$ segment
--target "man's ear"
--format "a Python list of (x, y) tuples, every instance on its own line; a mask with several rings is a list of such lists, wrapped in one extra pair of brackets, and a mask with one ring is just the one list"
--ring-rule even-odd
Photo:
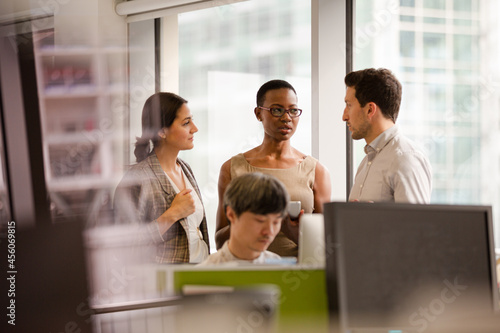
[(368, 109), (366, 111), (367, 117), (371, 119), (374, 115), (375, 116), (378, 111), (378, 109), (377, 105), (373, 102), (368, 102), (366, 106)]
[(226, 206), (226, 216), (231, 224), (233, 224), (237, 217), (235, 212), (230, 206)]

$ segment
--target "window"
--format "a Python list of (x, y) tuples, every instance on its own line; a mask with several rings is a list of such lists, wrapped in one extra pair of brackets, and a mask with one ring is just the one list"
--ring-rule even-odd
[(423, 41), (424, 46), (423, 51), (424, 57), (428, 59), (437, 59), (442, 60), (446, 58), (446, 51), (447, 53), (445, 35), (440, 33), (424, 32)]
[[(345, 24), (338, 25), (345, 20), (345, 4), (341, 2), (315, 2), (273, 0), (269, 1), (257, 0), (218, 6), (206, 6), (202, 9), (197, 8), (198, 4), (181, 8), (170, 8), (167, 16), (164, 11), (157, 13), (160, 22), (160, 63), (161, 91), (173, 91), (187, 99), (199, 130), (195, 137), (195, 148), (180, 154), (192, 167), (203, 196), (210, 237), (215, 234), (215, 220), (218, 201), (217, 185), (221, 165), (233, 155), (250, 149), (260, 144), (263, 136), (262, 129), (253, 112), (257, 90), (266, 81), (277, 78), (288, 80), (297, 90), (300, 107), (304, 110), (297, 131), (292, 139), (292, 145), (304, 153), (316, 157), (329, 169), (332, 180), (336, 185), (332, 190), (332, 199), (346, 200), (346, 128), (341, 119), (345, 87), (342, 80), (331, 80), (345, 75)], [(142, 106), (147, 97), (154, 92), (155, 55), (154, 37), (155, 23), (148, 14), (143, 19), (131, 14), (129, 25), (130, 63), (130, 120), (126, 129), (130, 144), (124, 146), (132, 148), (136, 137), (141, 135), (140, 123)], [(230, 29), (231, 44), (221, 46), (221, 29)], [(125, 163), (134, 163), (135, 159), (130, 148)]]
[(424, 5), (424, 8), (435, 9), (445, 9), (445, 6), (446, 0), (425, 0), (423, 1)]
[[(500, 245), (500, 151), (496, 137), (500, 129), (499, 83), (500, 79), (496, 60), (500, 56), (497, 42), (500, 37), (500, 26), (493, 17), (482, 15), (479, 20), (480, 13), (498, 12), (498, 1), (457, 0), (453, 1), (417, 1), (401, 0), (398, 10), (391, 12), (395, 19), (399, 18), (400, 25), (387, 25), (381, 33), (372, 37), (370, 44), (375, 45), (386, 45), (399, 42), (399, 53), (385, 52), (382, 58), (379, 50), (364, 48), (361, 56), (354, 55), (355, 70), (370, 67), (390, 67), (403, 84), (403, 98), (399, 124), (403, 131), (424, 147), (430, 159), (433, 169), (433, 191), (431, 203), (493, 205), (496, 243)], [(356, 14), (367, 16), (366, 8), (384, 8), (384, 1), (361, 0), (356, 2)], [(363, 155), (357, 155), (364, 143), (355, 142), (355, 169)], [(367, 22), (359, 22), (355, 32), (360, 31)], [(419, 14), (414, 21), (407, 19), (407, 15)], [(378, 9), (372, 9), (372, 17), (376, 17)], [(393, 36), (393, 41), (388, 41), (387, 36)]]
[[(256, 120), (253, 111), (256, 105), (255, 98), (258, 88), (267, 81), (273, 79), (284, 79), (291, 83), (297, 91), (299, 104), (304, 111), (300, 118), (299, 128), (292, 139), (292, 145), (306, 154), (311, 154), (311, 15), (310, 2), (298, 0), (288, 1), (270, 1), (256, 0), (180, 14), (178, 19), (179, 35), (179, 94), (188, 100), (199, 131), (196, 135), (194, 149), (182, 152), (182, 157), (191, 165), (197, 178), (203, 197), (211, 238), (214, 234), (216, 210), (218, 202), (217, 184), (220, 167), (228, 159), (235, 154), (246, 151), (260, 144), (263, 136), (261, 124)], [(202, 34), (205, 38), (196, 38)]]
[(415, 32), (411, 31), (401, 31), (400, 36), (400, 51), (401, 57), (411, 57), (411, 58), (415, 57)]

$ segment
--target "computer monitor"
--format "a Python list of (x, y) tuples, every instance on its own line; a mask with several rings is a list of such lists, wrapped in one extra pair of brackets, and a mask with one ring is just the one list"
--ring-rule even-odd
[(439, 322), (465, 316), (482, 315), (498, 310), (498, 295), (492, 227), (492, 211), (490, 206), (424, 205), (384, 203), (348, 203), (332, 202), (324, 205), (326, 266), (327, 289), (332, 332), (422, 332)]

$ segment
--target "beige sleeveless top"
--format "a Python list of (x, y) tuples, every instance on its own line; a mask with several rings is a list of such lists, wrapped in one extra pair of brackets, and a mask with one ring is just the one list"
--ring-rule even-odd
[[(284, 169), (276, 169), (256, 167), (249, 164), (242, 153), (231, 158), (231, 179), (246, 173), (259, 172), (274, 176), (283, 182), (289, 193), (291, 201), (301, 201), (301, 207), (305, 213), (312, 213), (314, 209), (314, 200), (313, 189), (315, 178), (315, 171), (317, 160), (310, 156), (306, 156), (302, 162), (292, 168)], [(298, 250), (298, 246), (293, 241), (288, 239), (281, 231), (276, 237), (272, 244), (267, 249), (284, 257), (289, 256), (297, 256)]]

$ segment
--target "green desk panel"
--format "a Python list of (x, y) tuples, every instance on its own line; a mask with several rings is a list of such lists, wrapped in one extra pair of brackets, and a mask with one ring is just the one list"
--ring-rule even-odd
[(279, 306), (278, 323), (278, 332), (326, 332), (328, 324), (328, 315), (325, 273), (323, 269), (313, 269), (301, 268), (252, 270), (246, 269), (211, 269), (199, 268), (195, 270), (174, 270), (174, 290), (179, 294), (184, 285), (200, 285), (246, 287), (261, 284), (273, 284), (279, 286), (281, 293), (280, 298), (276, 301)]

